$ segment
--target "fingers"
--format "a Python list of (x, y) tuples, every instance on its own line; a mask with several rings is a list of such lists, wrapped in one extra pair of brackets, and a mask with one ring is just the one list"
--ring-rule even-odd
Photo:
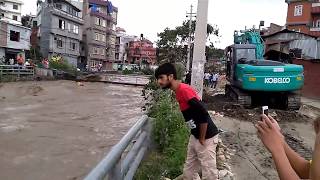
[(258, 124), (260, 127), (264, 129), (265, 132), (268, 128), (269, 129), (268, 125), (267, 125), (265, 120), (263, 118), (263, 121), (259, 121)]
[(263, 133), (265, 133), (264, 127), (263, 129), (259, 124), (256, 124), (255, 126), (258, 131), (258, 134)]
[(273, 123), (277, 123), (277, 122), (272, 116), (268, 115), (268, 117), (271, 121)]
[(268, 126), (269, 128), (273, 129), (274, 128), (273, 124), (269, 118), (267, 118), (266, 117), (265, 122)]

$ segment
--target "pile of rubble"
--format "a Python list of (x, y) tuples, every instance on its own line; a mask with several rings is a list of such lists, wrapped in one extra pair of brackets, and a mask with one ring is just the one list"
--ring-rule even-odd
[(217, 150), (217, 155), (216, 153), (217, 159), (217, 168), (219, 171), (219, 179), (222, 180), (233, 180), (235, 179), (233, 174), (232, 171), (231, 167), (228, 162), (234, 154), (233, 150), (227, 148), (223, 143), (221, 139), (220, 138), (218, 143)]

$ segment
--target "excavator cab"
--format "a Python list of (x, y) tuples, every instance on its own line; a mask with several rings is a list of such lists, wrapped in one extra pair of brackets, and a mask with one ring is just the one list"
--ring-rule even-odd
[(235, 44), (231, 46), (228, 46), (225, 51), (226, 56), (227, 60), (226, 66), (227, 73), (226, 71), (227, 79), (228, 81), (232, 83), (235, 81), (237, 81), (237, 77), (236, 68), (238, 64), (246, 64), (253, 60), (256, 60), (256, 47), (255, 45), (247, 44)]

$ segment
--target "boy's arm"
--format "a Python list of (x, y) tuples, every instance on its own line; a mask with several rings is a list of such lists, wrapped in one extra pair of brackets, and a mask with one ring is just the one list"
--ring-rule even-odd
[(188, 101), (188, 103), (193, 109), (197, 109), (200, 117), (198, 118), (200, 125), (199, 129), (200, 129), (199, 137), (199, 141), (203, 146), (205, 142), (206, 131), (207, 132), (208, 121), (208, 117), (209, 115), (206, 109), (203, 105), (198, 99), (194, 97)]

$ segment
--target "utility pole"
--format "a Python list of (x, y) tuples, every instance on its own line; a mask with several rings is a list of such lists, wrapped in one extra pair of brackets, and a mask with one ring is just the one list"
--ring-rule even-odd
[(204, 65), (206, 61), (205, 50), (206, 46), (207, 26), (208, 10), (208, 6), (209, 0), (198, 0), (197, 18), (196, 23), (195, 37), (194, 46), (193, 60), (192, 67), (192, 79), (191, 84), (197, 92), (200, 98), (202, 99), (203, 89), (204, 67)]
[(195, 16), (196, 18), (196, 13), (193, 13), (193, 5), (190, 6), (190, 10), (189, 14), (187, 11), (187, 16), (185, 17), (189, 18), (187, 17), (191, 18), (189, 20), (189, 30), (188, 45), (188, 52), (187, 59), (186, 70), (189, 71), (190, 69), (190, 63), (191, 49), (191, 45), (192, 37), (191, 39), (192, 33), (192, 21)]

